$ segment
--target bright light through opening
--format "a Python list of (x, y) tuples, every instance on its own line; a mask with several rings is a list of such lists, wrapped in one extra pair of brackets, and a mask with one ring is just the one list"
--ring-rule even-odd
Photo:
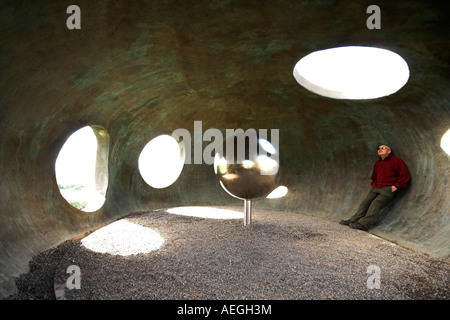
[(169, 212), (168, 213), (186, 216), (205, 218), (218, 219), (243, 219), (243, 213), (238, 211), (209, 207), (187, 206), (185, 207), (181, 207), (171, 208), (165, 211)]
[(184, 165), (185, 157), (184, 147), (182, 143), (180, 144), (172, 137), (168, 135), (161, 135), (151, 140), (143, 149), (138, 160), (139, 171), (144, 181), (152, 187), (160, 189), (168, 187), (176, 181), (181, 173)]
[(331, 98), (342, 99), (371, 99), (386, 96), (395, 93), (406, 84), (409, 78), (409, 69), (405, 60), (397, 54), (388, 50), (372, 47), (349, 46), (329, 49), (314, 52), (304, 57), (295, 65), (294, 72), (294, 76), (298, 83), (307, 89), (317, 94)]
[(274, 147), (271, 143), (264, 139), (259, 139), (258, 141), (260, 145), (265, 151), (269, 153), (274, 154), (276, 153), (276, 149)]
[(271, 199), (281, 198), (285, 196), (286, 196), (287, 192), (288, 192), (288, 188), (284, 186), (279, 186), (270, 193), (266, 198)]
[[(102, 150), (99, 150), (100, 145), (97, 137), (92, 127), (88, 126), (73, 133), (67, 140), (61, 149), (55, 163), (55, 171), (56, 179), (61, 195), (73, 206), (85, 212), (92, 212), (101, 208), (105, 201), (105, 197), (107, 186), (107, 159), (109, 138), (105, 130), (98, 127), (94, 128), (105, 141), (102, 141), (101, 146)], [(104, 156), (98, 157), (100, 155)]]
[(144, 254), (158, 249), (164, 244), (164, 240), (159, 234), (159, 233), (149, 228), (141, 226), (125, 220), (118, 220), (94, 232), (81, 240), (82, 245), (86, 248), (95, 252), (102, 253), (108, 253), (114, 255), (126, 256), (140, 254)]
[(443, 150), (450, 156), (450, 128), (443, 136), (441, 139), (441, 141), (440, 145)]

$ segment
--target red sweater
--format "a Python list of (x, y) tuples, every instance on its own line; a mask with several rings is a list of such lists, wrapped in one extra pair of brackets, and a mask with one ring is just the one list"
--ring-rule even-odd
[(410, 180), (410, 175), (407, 167), (403, 160), (394, 156), (390, 155), (383, 160), (379, 159), (374, 165), (373, 172), (371, 177), (372, 183), (371, 182), (372, 187), (378, 188), (390, 186), (396, 186), (400, 192), (402, 190), (406, 187)]

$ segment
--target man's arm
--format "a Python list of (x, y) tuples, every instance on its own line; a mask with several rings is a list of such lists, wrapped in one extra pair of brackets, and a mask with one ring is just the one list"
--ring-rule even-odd
[(371, 183), (372, 187), (374, 187), (374, 183), (375, 183), (377, 178), (376, 167), (376, 162), (373, 168), (372, 174), (370, 178), (371, 178)]
[(398, 176), (394, 184), (392, 189), (393, 191), (405, 189), (408, 184), (410, 180), (410, 176), (409, 171), (406, 165), (403, 160), (399, 159), (397, 164), (397, 168)]

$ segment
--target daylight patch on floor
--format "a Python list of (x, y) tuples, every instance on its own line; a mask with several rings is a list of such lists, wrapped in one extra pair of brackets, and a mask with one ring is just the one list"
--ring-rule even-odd
[(108, 253), (114, 255), (118, 255), (125, 256), (151, 252), (160, 248), (164, 243), (164, 239), (155, 231), (149, 228), (141, 226), (125, 220), (119, 220), (94, 232), (88, 236), (81, 240), (82, 245), (86, 248), (99, 253)]

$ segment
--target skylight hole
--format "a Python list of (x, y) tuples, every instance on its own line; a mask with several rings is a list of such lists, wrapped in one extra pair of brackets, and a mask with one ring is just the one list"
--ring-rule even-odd
[(409, 68), (405, 60), (399, 55), (389, 50), (373, 47), (349, 46), (322, 50), (310, 53), (298, 61), (294, 68), (293, 74), (298, 83), (311, 92), (327, 97), (338, 99), (372, 99), (390, 95), (401, 89), (407, 82), (409, 78)]

